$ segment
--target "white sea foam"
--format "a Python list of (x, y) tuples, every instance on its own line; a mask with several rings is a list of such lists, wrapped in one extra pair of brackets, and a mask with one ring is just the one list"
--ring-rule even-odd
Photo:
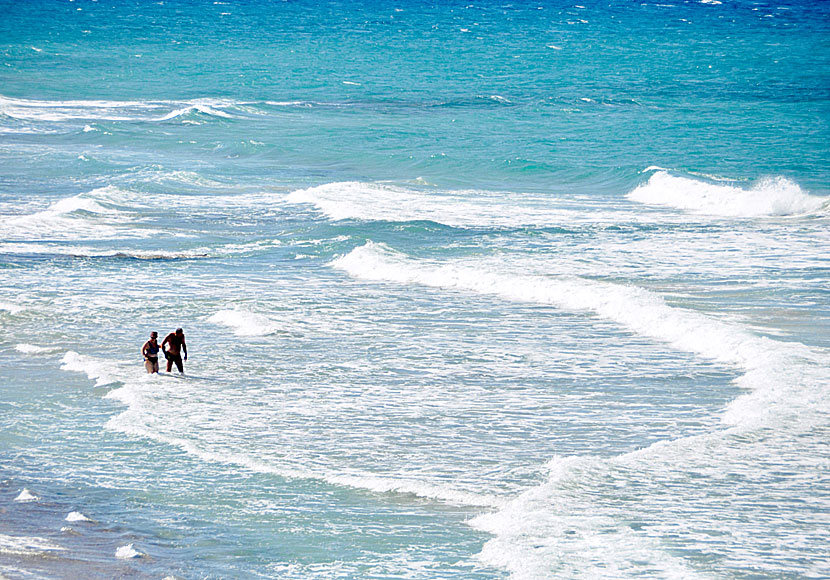
[(72, 522), (90, 522), (93, 521), (82, 513), (77, 511), (72, 511), (66, 516), (65, 521)]
[[(576, 278), (560, 278), (517, 274), (496, 263), (430, 263), (415, 261), (380, 244), (369, 243), (336, 260), (332, 265), (362, 279), (466, 291), (497, 296), (503, 299), (550, 305), (576, 311), (588, 311), (618, 323), (640, 335), (667, 342), (672, 346), (743, 370), (739, 383), (747, 391), (730, 404), (723, 421), (732, 427), (704, 435), (663, 442), (614, 458), (570, 457), (551, 460), (549, 480), (506, 503), (502, 508), (474, 519), (471, 525), (494, 535), (479, 555), (485, 563), (508, 570), (516, 580), (535, 580), (557, 576), (581, 578), (624, 577), (645, 573), (662, 578), (708, 578), (669, 552), (650, 535), (636, 532), (625, 523), (630, 515), (614, 494), (605, 505), (583, 489), (595, 485), (642, 485), (643, 473), (676, 473), (679, 460), (685, 468), (693, 465), (699, 470), (712, 466), (714, 451), (728, 466), (744, 458), (726, 455), (742, 452), (742, 446), (730, 447), (726, 434), (787, 421), (803, 424), (830, 400), (826, 381), (827, 369), (821, 355), (798, 343), (783, 343), (756, 336), (739, 326), (720, 321), (702, 313), (668, 306), (661, 297), (639, 288)], [(661, 497), (654, 491), (646, 497)]]
[(119, 376), (118, 368), (112, 363), (98, 359), (72, 351), (67, 351), (61, 361), (61, 369), (69, 371), (80, 372), (86, 374), (89, 379), (96, 381), (95, 386), (101, 386), (111, 384), (119, 381)]
[(681, 558), (671, 554), (657, 538), (635, 531), (617, 518), (618, 514), (594, 508), (590, 497), (585, 497), (577, 491), (587, 479), (608, 477), (607, 461), (589, 457), (566, 457), (551, 462), (551, 474), (545, 483), (522, 494), (499, 510), (479, 516), (470, 521), (472, 527), (489, 533), (494, 537), (485, 543), (478, 557), (486, 564), (510, 571), (512, 580), (539, 580), (556, 577), (589, 579), (643, 577), (677, 580), (714, 579), (710, 575), (697, 570)]
[(99, 203), (92, 199), (78, 196), (71, 197), (62, 199), (52, 204), (45, 213), (54, 214), (66, 214), (78, 211), (83, 211), (96, 214), (103, 215), (110, 213), (108, 209), (103, 207)]
[(154, 120), (159, 121), (166, 121), (187, 115), (191, 113), (196, 112), (211, 116), (226, 118), (233, 118), (233, 115), (227, 113), (206, 104), (194, 104), (174, 110), (163, 116)]
[(819, 210), (827, 205), (827, 200), (805, 193), (794, 181), (781, 177), (761, 180), (749, 189), (676, 176), (664, 171), (656, 171), (646, 183), (641, 185), (627, 195), (630, 200), (651, 205), (661, 205), (707, 215), (730, 217), (788, 216), (808, 214)]
[(0, 302), (0, 311), (5, 311), (11, 314), (15, 314), (19, 313), (24, 310), (24, 307), (20, 306), (16, 304), (5, 302)]
[(0, 534), (0, 554), (19, 556), (30, 556), (45, 555), (53, 551), (62, 551), (67, 549), (45, 538), (24, 536), (13, 536), (5, 534)]
[[(200, 188), (213, 188), (226, 186), (222, 182), (212, 179), (193, 171), (178, 170), (176, 171), (165, 171), (156, 173), (151, 176), (151, 180), (157, 183), (166, 184), (181, 184), (193, 186)], [(187, 198), (182, 198), (180, 201), (185, 203), (190, 202), (204, 203), (204, 197), (199, 197), (194, 200)], [(223, 198), (211, 198), (214, 199), (225, 199)]]
[(307, 101), (266, 101), (266, 105), (274, 106), (279, 107), (301, 107), (310, 108), (314, 106), (314, 103)]
[(236, 336), (263, 336), (275, 332), (279, 330), (279, 326), (266, 316), (248, 311), (236, 309), (218, 311), (207, 319), (210, 322), (232, 328)]
[(779, 342), (754, 335), (742, 327), (717, 320), (703, 313), (671, 307), (659, 296), (634, 286), (625, 286), (573, 277), (548, 277), (519, 274), (507, 271), (503, 264), (465, 263), (434, 264), (414, 261), (382, 245), (370, 242), (333, 262), (333, 266), (361, 279), (420, 285), (494, 295), (507, 300), (545, 304), (576, 311), (589, 311), (620, 324), (637, 334), (666, 342), (678, 350), (694, 353), (714, 361), (735, 366), (744, 372), (739, 383), (750, 392), (733, 401), (724, 417), (726, 424), (751, 424), (784, 413), (791, 413), (792, 402), (789, 397), (794, 396), (806, 404), (811, 398), (826, 396), (826, 390), (805, 386), (821, 384), (815, 370), (819, 355), (801, 344)]
[[(98, 385), (120, 382), (124, 385), (107, 393), (106, 398), (121, 401), (128, 409), (107, 422), (106, 428), (136, 436), (144, 437), (178, 447), (208, 462), (242, 466), (253, 471), (275, 474), (288, 479), (307, 479), (381, 493), (407, 494), (462, 505), (496, 508), (504, 504), (502, 498), (491, 494), (470, 492), (459, 489), (450, 484), (424, 481), (415, 477), (381, 475), (355, 469), (342, 470), (320, 467), (312, 468), (291, 460), (262, 460), (239, 450), (213, 449), (193, 440), (169, 433), (165, 420), (158, 424), (153, 409), (160, 404), (165, 408), (170, 407), (167, 398), (171, 395), (165, 390), (164, 379), (154, 375), (146, 375), (141, 371), (126, 369), (116, 362), (84, 355), (70, 351), (64, 356), (62, 369), (84, 373)], [(237, 319), (240, 311), (228, 311), (231, 319)], [(181, 388), (174, 388), (171, 392), (180, 393)], [(244, 311), (239, 319), (246, 320)]]
[(455, 227), (500, 227), (545, 226), (571, 223), (575, 220), (598, 220), (604, 216), (584, 212), (579, 215), (557, 203), (556, 199), (539, 195), (497, 194), (481, 191), (470, 191), (442, 192), (404, 188), (388, 184), (355, 182), (338, 182), (293, 192), (285, 199), (290, 203), (307, 203), (315, 206), (332, 220), (352, 219), (370, 221), (429, 221)]
[(105, 187), (58, 200), (44, 210), (30, 214), (11, 217), (0, 223), (0, 236), (8, 240), (23, 239), (53, 240), (80, 239), (105, 239), (117, 237), (147, 237), (157, 234), (157, 230), (129, 227), (134, 219), (131, 214), (115, 207), (119, 196), (126, 197), (127, 193), (114, 187)]
[(495, 508), (502, 506), (504, 501), (496, 495), (472, 493), (456, 489), (450, 485), (433, 484), (414, 478), (383, 476), (372, 473), (353, 470), (342, 472), (308, 468), (297, 465), (274, 463), (254, 458), (240, 452), (215, 451), (202, 448), (192, 441), (180, 437), (168, 435), (146, 425), (143, 416), (146, 393), (137, 385), (128, 385), (108, 394), (108, 398), (117, 399), (130, 406), (129, 410), (110, 420), (106, 426), (111, 429), (134, 435), (148, 438), (181, 448), (188, 453), (208, 462), (241, 466), (256, 472), (273, 474), (288, 479), (315, 480), (335, 485), (381, 493), (409, 494), (418, 497), (437, 500), (459, 505)]
[[(146, 250), (129, 248), (115, 249), (104, 249), (74, 244), (69, 245), (52, 243), (42, 244), (19, 242), (0, 243), (0, 253), (15, 254), (38, 254), (98, 258), (121, 258), (143, 260), (183, 260), (200, 259), (219, 256), (232, 256), (262, 251), (281, 245), (281, 240), (265, 240), (244, 244), (228, 244), (217, 247), (201, 247), (184, 250)], [(13, 313), (21, 311), (23, 307), (16, 307), (14, 311), (10, 304), (8, 310)], [(1, 303), (0, 310), (4, 310)]]
[(25, 488), (16, 496), (14, 501), (23, 503), (30, 502), (35, 502), (40, 500), (40, 497), (26, 488)]
[[(176, 421), (171, 421), (158, 411), (169, 409), (169, 396), (181, 396), (181, 387), (167, 387), (163, 377), (146, 375), (129, 378), (122, 375), (123, 386), (107, 393), (106, 398), (119, 401), (126, 405), (127, 409), (107, 422), (106, 427), (129, 435), (147, 438), (180, 448), (190, 454), (210, 463), (240, 466), (255, 472), (274, 474), (287, 479), (315, 480), (329, 484), (382, 493), (410, 494), (416, 496), (461, 505), (495, 508), (503, 505), (503, 499), (492, 494), (471, 492), (456, 488), (451, 483), (431, 482), (403, 475), (382, 475), (354, 468), (340, 469), (333, 467), (309, 466), (307, 461), (288, 457), (266, 459), (251, 454), (234, 446), (229, 448), (221, 444), (200, 441), (180, 434), (176, 427)], [(96, 366), (112, 366), (105, 361), (98, 360)]]
[[(17, 119), (43, 121), (88, 120), (125, 121), (166, 121), (195, 111), (210, 116), (229, 118), (233, 116), (221, 109), (236, 105), (232, 101), (213, 99), (199, 99), (188, 101), (117, 101), (95, 100), (58, 100), (52, 101), (9, 98), (0, 95), (0, 114)], [(170, 111), (160, 117), (158, 113), (165, 110)]]
[(56, 201), (45, 210), (33, 214), (15, 217), (5, 220), (0, 227), (0, 232), (7, 238), (34, 237), (48, 236), (56, 237), (92, 235), (99, 236), (113, 236), (117, 230), (109, 225), (80, 217), (71, 215), (77, 212), (86, 212), (99, 218), (108, 214), (108, 210), (92, 199), (77, 196), (73, 196)]
[(24, 343), (20, 343), (15, 346), (15, 350), (22, 353), (31, 355), (52, 353), (59, 349), (55, 347), (46, 347)]
[(137, 115), (142, 111), (157, 109), (164, 106), (160, 103), (136, 101), (69, 100), (61, 101), (53, 101), (18, 99), (0, 96), (0, 113), (16, 119), (51, 121), (59, 121), (75, 119), (96, 119), (122, 121), (139, 120), (143, 117)]
[(115, 553), (115, 557), (119, 559), (128, 559), (139, 558), (145, 556), (145, 554), (136, 549), (133, 544), (129, 544), (118, 547)]

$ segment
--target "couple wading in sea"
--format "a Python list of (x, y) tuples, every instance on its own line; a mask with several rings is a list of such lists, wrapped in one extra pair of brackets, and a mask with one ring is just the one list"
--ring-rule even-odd
[(182, 353), (185, 362), (187, 359), (187, 350), (184, 333), (182, 328), (178, 328), (175, 332), (168, 334), (160, 345), (157, 342), (158, 333), (154, 331), (150, 333), (150, 339), (142, 346), (142, 354), (144, 357), (146, 370), (150, 374), (159, 373), (158, 353), (160, 349), (163, 352), (167, 361), (166, 372), (171, 372), (173, 364), (178, 368), (179, 372), (183, 374), (183, 366)]

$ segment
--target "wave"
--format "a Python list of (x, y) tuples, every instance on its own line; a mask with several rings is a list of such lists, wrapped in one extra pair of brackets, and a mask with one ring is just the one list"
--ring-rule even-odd
[(158, 121), (166, 121), (178, 118), (191, 116), (195, 113), (210, 116), (230, 119), (235, 117), (234, 116), (221, 110), (205, 104), (195, 104), (174, 110), (163, 116), (153, 120)]
[[(370, 242), (332, 262), (332, 266), (360, 279), (465, 291), (536, 304), (545, 304), (574, 311), (587, 311), (621, 325), (635, 333), (737, 368), (743, 373), (737, 382), (745, 391), (727, 407), (722, 419), (727, 429), (702, 435), (660, 442), (634, 452), (611, 458), (583, 457), (553, 458), (546, 481), (509, 501), (503, 507), (473, 519), (470, 525), (493, 535), (478, 557), (486, 563), (510, 571), (513, 578), (534, 580), (556, 576), (582, 578), (602, 577), (610, 570), (615, 578), (644, 573), (652, 577), (683, 578), (705, 577), (682, 559), (669, 554), (656, 537), (641, 533), (627, 523), (638, 516), (631, 512), (633, 503), (620, 502), (613, 489), (642, 487), (652, 479), (668, 478), (671, 485), (698, 486), (694, 476), (680, 483), (670, 479), (687, 472), (731, 470), (742, 461), (747, 470), (759, 470), (752, 449), (747, 450), (742, 434), (776, 425), (797, 424), (809, 430), (808, 415), (818, 416), (828, 402), (827, 369), (820, 354), (801, 344), (779, 342), (755, 335), (740, 326), (722, 322), (704, 314), (670, 306), (659, 296), (640, 288), (572, 277), (560, 278), (506, 273), (503, 267), (469, 263), (427, 263), (413, 260), (383, 245)], [(666, 495), (667, 484), (659, 481), (642, 494), (644, 503)], [(657, 502), (656, 512), (665, 508)]]
[(428, 221), (452, 227), (499, 227), (548, 226), (588, 219), (593, 220), (602, 219), (602, 214), (586, 212), (576, 212), (554, 199), (540, 195), (497, 193), (478, 191), (437, 192), (406, 188), (380, 183), (348, 182), (337, 182), (292, 192), (286, 198), (287, 203), (312, 204), (332, 220), (351, 220), (399, 222)]
[(229, 188), (228, 184), (205, 176), (193, 171), (177, 170), (173, 171), (168, 171), (154, 172), (146, 177), (150, 181), (168, 187), (172, 186), (174, 187), (182, 185), (192, 187), (194, 191), (201, 192), (207, 189), (220, 189)]
[[(0, 243), (0, 254), (18, 254), (52, 256), (64, 256), (78, 258), (92, 258), (124, 260), (173, 261), (196, 260), (236, 256), (261, 252), (281, 245), (281, 240), (263, 240), (241, 244), (228, 244), (216, 247), (201, 246), (197, 248), (176, 250), (138, 249), (133, 248), (113, 249), (104, 249), (74, 244), (68, 245), (49, 243), (38, 243), (16, 242)], [(11, 305), (6, 308), (0, 302), (0, 310), (8, 310), (12, 313), (18, 313), (23, 308)]]
[(20, 254), (93, 258), (106, 258), (140, 260), (157, 260), (164, 261), (187, 260), (208, 258), (214, 255), (225, 255), (225, 251), (212, 254), (210, 248), (199, 248), (190, 250), (168, 251), (132, 249), (108, 250), (76, 245), (61, 245), (19, 242), (11, 242), (9, 243), (0, 243), (0, 254)]
[(702, 214), (727, 217), (794, 216), (811, 214), (827, 207), (827, 199), (807, 194), (794, 182), (783, 177), (768, 178), (760, 181), (748, 189), (673, 175), (659, 168), (651, 167), (657, 170), (646, 183), (639, 186), (626, 196), (630, 200), (649, 205), (660, 205)]
[(266, 316), (242, 310), (233, 309), (235, 310), (222, 310), (214, 314), (207, 319), (210, 322), (232, 328), (236, 336), (262, 336), (274, 333), (280, 330), (279, 326)]
[(25, 488), (15, 497), (14, 501), (22, 503), (32, 502), (36, 502), (40, 500), (40, 497), (26, 488)]
[(136, 101), (69, 100), (61, 101), (54, 101), (19, 99), (0, 96), (0, 114), (11, 118), (23, 120), (50, 121), (93, 119), (120, 121), (142, 120), (142, 116), (136, 116), (141, 112), (157, 110), (163, 106), (159, 103)]
[[(11, 98), (0, 95), (0, 115), (19, 120), (48, 121), (85, 120), (120, 121), (143, 121), (156, 122), (165, 121), (194, 114), (200, 114), (213, 117), (234, 118), (231, 114), (223, 110), (242, 104), (233, 101), (218, 99), (198, 99), (187, 101), (119, 101), (97, 100), (38, 100)], [(165, 109), (167, 113), (159, 116)]]
[(269, 106), (278, 107), (295, 107), (310, 108), (316, 105), (322, 105), (322, 103), (318, 103), (313, 101), (307, 101), (295, 100), (293, 101), (266, 101), (265, 104)]
[[(27, 557), (40, 556), (49, 556), (51, 552), (58, 551), (63, 551), (67, 549), (45, 538), (25, 536), (13, 536), (5, 534), (0, 534), (0, 554), (15, 556), (23, 556)], [(28, 572), (23, 577), (29, 576)]]
[(157, 230), (128, 227), (134, 220), (132, 213), (117, 209), (116, 204), (119, 198), (124, 198), (132, 195), (113, 186), (108, 186), (58, 200), (44, 210), (29, 214), (7, 218), (0, 226), (0, 236), (8, 241), (29, 239), (50, 240), (105, 239), (120, 237), (148, 237), (158, 234)]
[(106, 397), (121, 401), (129, 407), (126, 411), (107, 422), (107, 428), (135, 436), (143, 437), (177, 447), (209, 463), (240, 466), (255, 472), (272, 474), (286, 479), (318, 481), (332, 485), (381, 493), (396, 493), (442, 501), (458, 505), (495, 508), (503, 505), (503, 500), (493, 495), (473, 493), (456, 489), (450, 485), (435, 484), (413, 478), (384, 476), (355, 470), (344, 471), (265, 461), (250, 456), (242, 452), (206, 449), (195, 442), (182, 437), (168, 434), (152, 425), (152, 412), (148, 420), (148, 411), (153, 404), (148, 398), (148, 394), (138, 381), (108, 393)]
[(122, 381), (122, 374), (117, 367), (111, 363), (72, 351), (67, 351), (61, 360), (61, 369), (64, 370), (78, 372), (85, 374), (91, 380), (95, 380), (95, 387), (114, 384)]
[(145, 556), (145, 554), (139, 550), (135, 549), (134, 544), (129, 544), (118, 547), (115, 553), (115, 557), (119, 559), (127, 559), (140, 558)]
[(717, 321), (701, 313), (674, 308), (668, 305), (658, 296), (642, 288), (589, 280), (575, 277), (557, 278), (504, 274), (495, 269), (487, 270), (480, 264), (431, 264), (414, 261), (382, 244), (369, 242), (332, 262), (332, 266), (357, 278), (462, 290), (498, 296), (508, 300), (551, 305), (577, 311), (589, 311), (620, 324), (641, 335), (662, 340), (681, 350), (696, 353), (716, 361), (751, 368), (779, 363), (784, 356), (800, 354), (801, 347), (784, 345), (755, 336), (740, 328)]
[(15, 350), (24, 354), (28, 354), (32, 355), (53, 353), (60, 349), (57, 347), (46, 347), (24, 343), (20, 343), (15, 346)]
[(94, 521), (82, 513), (77, 511), (72, 511), (65, 517), (65, 521), (70, 522), (91, 522)]

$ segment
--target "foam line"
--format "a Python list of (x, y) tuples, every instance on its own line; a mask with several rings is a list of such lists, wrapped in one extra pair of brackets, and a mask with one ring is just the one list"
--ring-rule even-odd
[(794, 389), (805, 403), (815, 397), (821, 397), (824, 390), (804, 388), (805, 383), (818, 381), (815, 371), (821, 360), (821, 355), (799, 343), (781, 342), (754, 335), (742, 327), (717, 320), (703, 313), (669, 306), (661, 297), (637, 286), (627, 286), (573, 277), (550, 277), (505, 273), (502, 265), (488, 266), (479, 262), (472, 264), (455, 263), (435, 264), (414, 261), (382, 244), (369, 242), (332, 262), (332, 266), (361, 279), (457, 290), (497, 296), (506, 300), (548, 305), (575, 311), (586, 311), (615, 322), (639, 335), (665, 342), (679, 350), (696, 354), (716, 362), (734, 366), (744, 373), (737, 382), (749, 391), (731, 403), (723, 417), (724, 422), (732, 425), (753, 423), (786, 410), (789, 403), (786, 392)]
[(45, 538), (22, 536), (13, 536), (5, 534), (0, 534), (0, 554), (16, 556), (46, 556), (53, 551), (63, 551), (67, 549)]
[(505, 504), (502, 499), (493, 495), (464, 492), (451, 487), (407, 478), (381, 476), (367, 472), (340, 472), (286, 465), (277, 465), (259, 460), (242, 453), (207, 450), (186, 439), (165, 434), (147, 426), (141, 418), (144, 402), (140, 385), (130, 384), (108, 393), (107, 398), (117, 399), (128, 405), (128, 410), (108, 421), (106, 428), (132, 435), (144, 437), (176, 447), (207, 462), (245, 467), (254, 472), (272, 474), (286, 479), (318, 481), (340, 487), (347, 487), (379, 493), (391, 493), (408, 494), (427, 499), (439, 500), (458, 505), (495, 508)]
[(770, 356), (778, 360), (782, 347), (790, 357), (802, 349), (798, 346), (789, 347), (753, 335), (740, 328), (717, 321), (700, 313), (670, 307), (658, 296), (636, 286), (624, 286), (574, 277), (562, 278), (505, 274), (493, 269), (488, 270), (480, 265), (426, 264), (413, 261), (381, 244), (369, 242), (332, 262), (332, 266), (358, 278), (461, 290), (496, 295), (508, 300), (552, 305), (572, 310), (590, 311), (621, 324), (638, 334), (665, 341), (682, 350), (699, 354), (715, 361), (739, 365), (743, 368), (766, 366)]
[(58, 349), (57, 347), (46, 347), (24, 343), (20, 343), (15, 346), (15, 350), (24, 354), (34, 355), (43, 354), (55, 353)]
[(147, 411), (154, 403), (153, 398), (158, 396), (160, 376), (143, 374), (143, 368), (126, 370), (118, 363), (68, 351), (62, 361), (61, 369), (84, 373), (99, 386), (120, 382), (124, 385), (107, 393), (106, 398), (117, 400), (125, 404), (127, 409), (107, 422), (106, 427), (129, 435), (143, 437), (177, 447), (207, 462), (241, 466), (256, 472), (273, 474), (288, 479), (300, 479), (320, 481), (332, 485), (364, 490), (379, 493), (400, 493), (462, 505), (494, 508), (503, 505), (503, 500), (493, 495), (471, 493), (455, 489), (451, 486), (426, 482), (414, 478), (381, 476), (368, 472), (356, 471), (330, 471), (323, 469), (310, 469), (304, 466), (282, 465), (265, 462), (242, 453), (205, 449), (189, 440), (162, 432), (146, 423)]
[[(51, 101), (9, 98), (0, 95), (0, 114), (19, 120), (60, 121), (69, 120), (142, 121), (165, 121), (195, 112), (217, 117), (232, 118), (232, 115), (220, 109), (220, 107), (230, 107), (241, 103), (217, 99), (199, 99), (187, 101), (117, 101), (95, 100), (61, 100)], [(160, 118), (157, 114), (162, 110), (171, 110)]]

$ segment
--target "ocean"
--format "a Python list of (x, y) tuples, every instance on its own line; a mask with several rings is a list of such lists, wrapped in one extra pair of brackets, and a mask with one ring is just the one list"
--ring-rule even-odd
[[(0, 578), (543, 580), (556, 579), (794, 579), (830, 577), (830, 3), (789, 0), (501, 1), (399, 1), (0, 0)], [(183, 327), (189, 351), (184, 373), (146, 374), (140, 349), (153, 330), (162, 336)]]

